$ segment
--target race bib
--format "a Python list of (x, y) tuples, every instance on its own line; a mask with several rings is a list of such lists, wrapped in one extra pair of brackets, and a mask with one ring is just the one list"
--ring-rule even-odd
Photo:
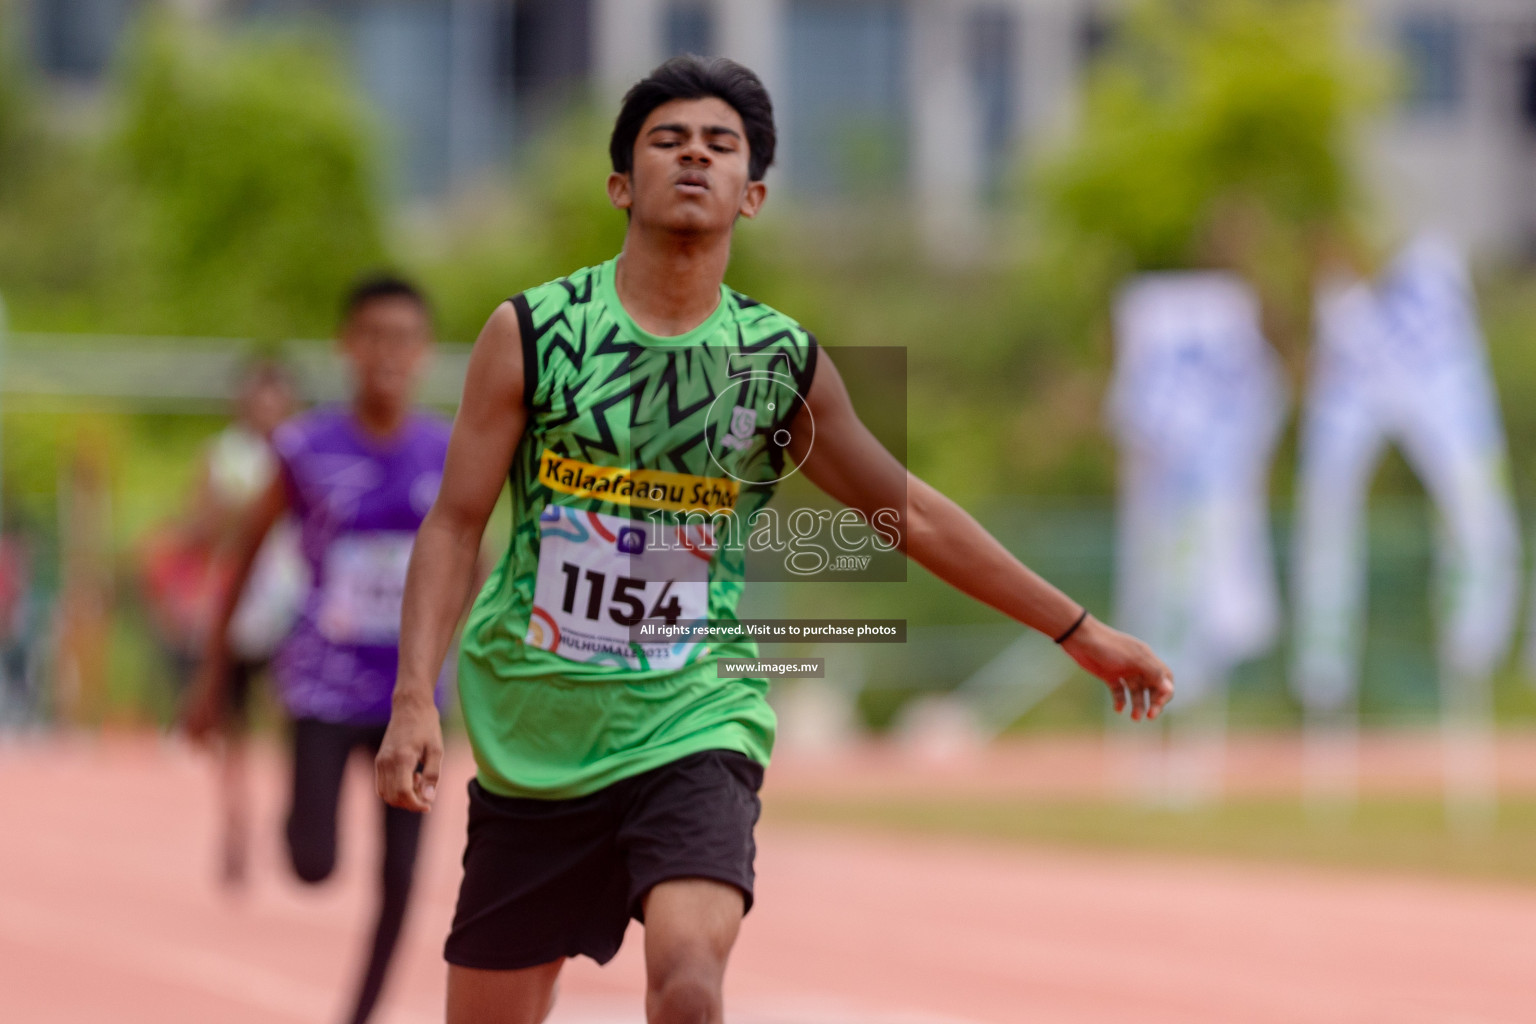
[(380, 532), (343, 535), (327, 549), (324, 565), (324, 580), (316, 626), (323, 637), (334, 643), (385, 645), (398, 642), (406, 573), (414, 539), (413, 532)]
[(716, 547), (709, 525), (667, 526), (551, 504), (540, 514), (541, 544), (534, 601), (525, 642), (573, 661), (616, 665), (633, 669), (675, 669), (687, 664), (698, 653), (699, 643), (688, 639), (650, 641), (631, 633), (640, 621), (688, 625), (708, 618), (708, 568)]

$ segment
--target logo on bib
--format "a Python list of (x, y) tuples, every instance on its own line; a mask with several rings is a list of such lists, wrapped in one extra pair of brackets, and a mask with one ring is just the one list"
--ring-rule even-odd
[(534, 607), (531, 612), (529, 624), (525, 639), (530, 645), (544, 650), (553, 651), (557, 650), (560, 644), (560, 631), (553, 617), (542, 608)]
[(642, 553), (645, 547), (645, 533), (641, 530), (627, 527), (619, 528), (616, 541), (616, 546), (618, 551), (625, 554), (636, 555)]

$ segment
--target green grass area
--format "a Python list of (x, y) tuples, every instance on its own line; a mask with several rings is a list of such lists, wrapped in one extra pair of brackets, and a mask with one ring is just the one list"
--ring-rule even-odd
[(768, 823), (834, 825), (910, 835), (958, 837), (1013, 844), (1245, 860), (1536, 884), (1536, 797), (1505, 800), (1487, 827), (1454, 830), (1448, 825), (1445, 807), (1438, 797), (1368, 798), (1350, 814), (1313, 812), (1294, 799), (1240, 799), (1220, 806), (1188, 811), (1157, 810), (1101, 801), (1045, 801), (1000, 798), (932, 799), (830, 799), (789, 796), (765, 800), (765, 819)]

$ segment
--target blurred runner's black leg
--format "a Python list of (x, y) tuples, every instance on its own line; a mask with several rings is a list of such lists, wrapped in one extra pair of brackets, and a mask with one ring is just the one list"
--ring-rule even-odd
[[(371, 952), (359, 989), (352, 1024), (365, 1024), (378, 1000), (397, 941), (403, 925), (409, 899), (423, 818), (420, 814), (381, 803), (383, 838), (380, 903)], [(383, 728), (371, 731), (366, 746), (375, 754), (383, 737)]]
[(325, 880), (333, 871), (336, 860), (337, 815), (340, 789), (348, 757), (357, 740), (355, 727), (300, 717), (293, 724), (293, 791), (286, 832), (293, 869), (300, 879), (311, 884)]

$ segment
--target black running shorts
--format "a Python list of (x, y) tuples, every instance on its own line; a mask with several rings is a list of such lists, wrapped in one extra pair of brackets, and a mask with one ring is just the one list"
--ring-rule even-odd
[(693, 754), (585, 796), (564, 800), (509, 798), (491, 794), (472, 780), (464, 876), (445, 956), (449, 963), (469, 968), (503, 970), (524, 968), (582, 954), (604, 964), (618, 952), (630, 917), (643, 921), (643, 899), (660, 882), (683, 878), (712, 879), (738, 887), (744, 896), (744, 913), (753, 903), (754, 826), (760, 813), (761, 765), (740, 753), (716, 750)]

